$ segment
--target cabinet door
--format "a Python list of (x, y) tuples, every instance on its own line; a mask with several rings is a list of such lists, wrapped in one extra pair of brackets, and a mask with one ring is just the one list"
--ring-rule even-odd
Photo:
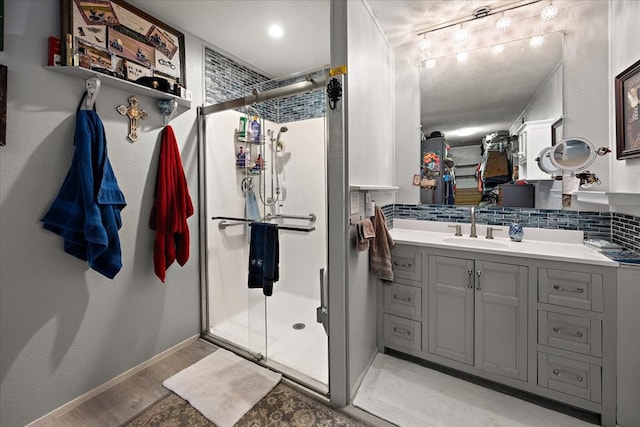
[(489, 262), (476, 261), (475, 266), (476, 291), (475, 298), (475, 366), (486, 371), (522, 380), (527, 380), (527, 267)]
[(428, 352), (467, 364), (473, 364), (473, 279), (473, 261), (471, 260), (430, 255), (429, 260), (428, 278), (429, 292), (429, 306), (428, 315), (429, 340)]

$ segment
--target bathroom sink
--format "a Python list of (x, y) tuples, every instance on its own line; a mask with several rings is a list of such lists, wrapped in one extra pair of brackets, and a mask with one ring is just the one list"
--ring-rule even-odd
[(476, 238), (462, 237), (454, 237), (450, 238), (446, 238), (441, 241), (451, 244), (456, 244), (462, 246), (493, 249), (505, 249), (509, 248), (509, 244), (488, 239), (481, 237)]

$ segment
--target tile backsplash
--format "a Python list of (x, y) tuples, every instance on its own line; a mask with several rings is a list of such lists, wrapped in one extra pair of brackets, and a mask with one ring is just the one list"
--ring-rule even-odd
[[(523, 226), (550, 229), (579, 230), (584, 232), (585, 239), (599, 239), (612, 240), (628, 249), (640, 252), (640, 217), (607, 212), (578, 211), (497, 207), (490, 208), (476, 208), (476, 218), (478, 223), (494, 225), (507, 226), (517, 218)], [(470, 222), (470, 207), (463, 207), (431, 205), (395, 204), (386, 206), (383, 209), (388, 218), (409, 219), (431, 221), (456, 222)]]
[[(243, 97), (251, 94), (252, 90), (264, 91), (290, 85), (305, 80), (305, 75), (278, 81), (273, 80), (214, 50), (206, 48), (205, 53), (205, 80), (206, 104), (213, 104)], [(263, 118), (278, 123), (285, 123), (326, 116), (324, 90), (318, 90), (313, 92), (300, 94), (258, 103), (253, 106)], [(311, 78), (321, 76), (324, 72), (320, 70), (309, 74)], [(244, 112), (244, 107), (237, 110)]]

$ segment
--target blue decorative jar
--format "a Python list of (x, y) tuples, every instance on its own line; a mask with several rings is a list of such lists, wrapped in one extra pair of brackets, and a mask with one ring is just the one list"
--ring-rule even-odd
[(518, 242), (522, 241), (524, 235), (524, 231), (522, 226), (516, 221), (517, 222), (512, 223), (509, 228), (509, 236), (512, 241)]

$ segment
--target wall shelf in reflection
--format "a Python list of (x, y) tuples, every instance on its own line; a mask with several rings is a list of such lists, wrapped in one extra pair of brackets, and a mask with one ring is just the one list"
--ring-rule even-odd
[(640, 193), (626, 193), (595, 191), (577, 191), (575, 194), (578, 201), (588, 203), (617, 206), (640, 206)]
[(349, 187), (350, 191), (395, 191), (399, 190), (399, 186), (381, 185), (368, 185), (364, 184), (366, 185), (350, 185)]

